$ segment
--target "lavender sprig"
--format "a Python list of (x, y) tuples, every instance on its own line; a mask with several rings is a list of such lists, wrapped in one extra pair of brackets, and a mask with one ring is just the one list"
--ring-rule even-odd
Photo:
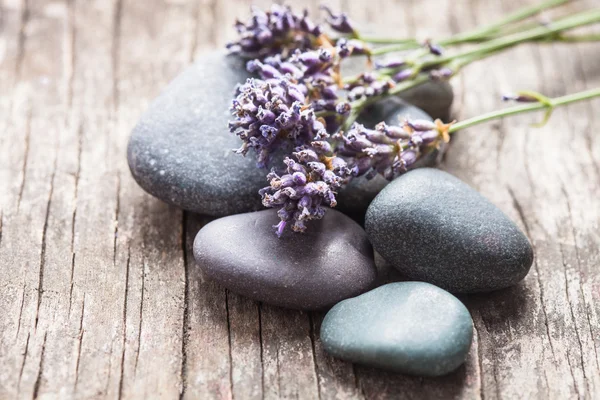
[(379, 123), (374, 130), (365, 128), (362, 124), (354, 123), (347, 134), (341, 132), (334, 136), (338, 141), (337, 153), (349, 159), (349, 165), (353, 176), (364, 176), (369, 180), (379, 174), (390, 180), (408, 171), (411, 166), (423, 155), (449, 141), (448, 130), (451, 124), (444, 124), (437, 120), (433, 122), (422, 120), (406, 120), (403, 125), (389, 125), (384, 122)]
[(294, 13), (289, 7), (273, 4), (270, 10), (265, 12), (257, 7), (252, 7), (252, 18), (246, 23), (237, 20), (235, 26), (240, 36), (239, 40), (227, 44), (227, 48), (232, 52), (247, 58), (253, 58), (262, 59), (270, 55), (281, 54), (285, 57), (296, 49), (303, 50), (316, 48), (319, 44), (317, 39), (321, 34), (321, 27), (313, 22), (308, 16), (306, 9), (302, 14)]
[(242, 146), (235, 152), (244, 155), (252, 148), (258, 153), (257, 167), (263, 168), (268, 165), (272, 154), (276, 149), (289, 147), (287, 145), (299, 146), (309, 143), (316, 137), (326, 134), (325, 127), (322, 121), (318, 119), (312, 107), (306, 105), (306, 87), (296, 84), (287, 76), (279, 76), (266, 80), (250, 79), (238, 88), (238, 94), (232, 104), (232, 112), (235, 118), (229, 124), (230, 131), (239, 136), (242, 141)]
[(269, 185), (259, 191), (264, 206), (269, 208), (278, 207), (279, 224), (275, 226), (277, 235), (281, 237), (287, 225), (291, 225), (291, 229), (296, 232), (304, 232), (306, 228), (305, 221), (320, 219), (325, 215), (326, 207), (335, 207), (337, 203), (336, 197), (337, 191), (350, 178), (350, 172), (345, 161), (339, 157), (326, 155), (331, 152), (331, 145), (325, 139), (312, 142), (309, 146), (300, 147), (293, 153), (292, 158), (285, 158), (286, 169), (284, 174), (280, 175), (273, 171), (268, 174)]

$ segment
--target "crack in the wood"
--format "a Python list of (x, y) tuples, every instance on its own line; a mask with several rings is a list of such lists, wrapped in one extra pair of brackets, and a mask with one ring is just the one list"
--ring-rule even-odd
[[(580, 359), (582, 372), (585, 384), (588, 384), (584, 359), (583, 343), (577, 325), (577, 319), (575, 318), (575, 314), (568, 290), (568, 282), (567, 271), (568, 267), (564, 257), (564, 254), (562, 244), (559, 243), (559, 245), (563, 262), (565, 281), (565, 290), (570, 309), (574, 327), (580, 350)], [(577, 243), (575, 235), (575, 231), (573, 225), (573, 220), (571, 207), (569, 197), (563, 182), (561, 186), (562, 193), (565, 198), (566, 202), (569, 219), (571, 227), (571, 233), (573, 236), (575, 247), (575, 256), (578, 266), (578, 270), (580, 273), (581, 269), (577, 247)], [(584, 308), (587, 308), (585, 302), (581, 288), (581, 282), (578, 286), (584, 304)]]
[(51, 175), (50, 188), (47, 203), (42, 235), (42, 240), (40, 254), (39, 274), (38, 278), (37, 299), (35, 320), (34, 329), (37, 330), (39, 318), (39, 312), (42, 300), (43, 292), (43, 287), (44, 273), (46, 258), (46, 247), (47, 231), (54, 187), (54, 183), (58, 157), (55, 155), (52, 177)]
[(117, 183), (116, 198), (116, 202), (114, 216), (113, 252), (113, 266), (117, 267), (116, 266), (117, 250), (117, 245), (119, 230), (119, 218), (120, 210), (121, 178), (120, 173), (117, 172)]
[(315, 336), (314, 327), (313, 315), (311, 313), (307, 313), (308, 318), (309, 322), (309, 336), (311, 341), (313, 366), (316, 380), (317, 388), (317, 396), (319, 400), (321, 399), (320, 375), (319, 374), (317, 361), (316, 350)]
[(25, 364), (27, 359), (29, 342), (30, 338), (30, 331), (27, 335), (23, 358), (19, 372), (18, 382), (17, 387), (17, 397), (19, 397), (21, 381), (22, 381), (22, 377), (24, 370)]
[(73, 297), (72, 296), (74, 284), (73, 277), (74, 277), (75, 261), (76, 254), (72, 252), (71, 263), (70, 281), (69, 298), (69, 302), (68, 311), (69, 319), (71, 314), (72, 306), (72, 301)]
[(229, 371), (229, 377), (230, 395), (232, 400), (234, 399), (233, 382), (233, 366), (232, 347), (231, 326), (229, 306), (229, 291), (226, 289), (224, 289), (225, 293), (225, 303), (227, 324), (228, 344)]
[(40, 388), (43, 375), (43, 370), (45, 354), (46, 341), (47, 337), (47, 332), (45, 332), (44, 335), (41, 352), (38, 372), (35, 383), (34, 382), (33, 398), (34, 400), (38, 398)]
[(81, 165), (83, 142), (83, 124), (79, 124), (78, 129), (78, 144), (77, 167), (75, 177), (73, 199), (73, 208), (71, 222), (71, 248), (72, 258), (70, 278), (69, 305), (68, 312), (70, 316), (72, 306), (72, 297), (74, 282), (75, 257), (76, 259), (75, 245), (76, 219), (77, 214), (78, 192), (81, 170)]
[(137, 348), (134, 367), (134, 375), (137, 375), (137, 370), (140, 352), (141, 346), (141, 340), (143, 321), (143, 309), (145, 290), (146, 261), (144, 258), (142, 265), (142, 272), (141, 291), (139, 311), (139, 320), (138, 329), (137, 344)]
[(570, 359), (570, 353), (567, 347), (566, 352), (567, 354), (566, 358), (569, 369), (573, 383), (573, 387), (577, 396), (578, 399), (581, 399), (581, 395), (578, 388), (577, 381), (575, 377), (572, 365)]
[(483, 400), (485, 396), (485, 388), (483, 376), (483, 354), (481, 350), (481, 345), (482, 339), (479, 330), (476, 325), (474, 320), (473, 322), (473, 329), (475, 334), (477, 338), (477, 346), (476, 353), (479, 370), (479, 383), (480, 387), (479, 394), (481, 400)]
[[(552, 338), (550, 333), (549, 320), (545, 305), (545, 301), (544, 288), (542, 284), (538, 261), (534, 255), (534, 268), (536, 272), (536, 280), (540, 293), (540, 304), (544, 319), (545, 328), (548, 339), (549, 346), (553, 357), (555, 363), (557, 360)], [(534, 242), (529, 224), (525, 216), (524, 210), (513, 190), (510, 186), (507, 186), (507, 190), (513, 202), (513, 206), (517, 212), (526, 232), (527, 237), (528, 237), (535, 254), (537, 250)]]
[(20, 332), (22, 316), (23, 309), (26, 285), (25, 280), (23, 283), (23, 287), (22, 292), (21, 301), (19, 309), (18, 319), (16, 335), (15, 334), (15, 339), (17, 339)]
[(112, 76), (113, 76), (112, 87), (112, 95), (114, 111), (118, 109), (120, 101), (119, 96), (119, 71), (121, 39), (121, 31), (123, 8), (123, 0), (115, 0), (114, 11), (113, 15), (112, 28), (111, 60)]
[[(496, 396), (499, 400), (501, 397), (501, 391), (498, 379), (498, 375), (497, 366), (498, 355), (496, 351), (497, 346), (492, 343), (491, 349), (491, 353), (493, 361), (492, 364), (492, 376), (494, 380), (495, 386)], [(491, 332), (489, 328), (488, 323), (485, 319), (483, 314), (480, 310), (479, 315), (483, 324), (483, 326), (490, 337), (491, 337), (490, 332)]]
[(189, 315), (189, 307), (188, 303), (189, 299), (189, 272), (187, 256), (187, 211), (182, 211), (181, 236), (181, 247), (184, 266), (184, 302), (183, 307), (182, 330), (181, 366), (180, 373), (181, 388), (180, 391), (180, 399), (184, 398), (187, 388), (187, 349), (189, 334), (188, 335)]
[(15, 82), (19, 82), (21, 75), (21, 70), (24, 58), (25, 52), (25, 45), (27, 37), (26, 34), (26, 30), (30, 17), (29, 0), (22, 0), (21, 5), (21, 11), (19, 23), (19, 29), (17, 43), (16, 59), (15, 68)]
[(126, 266), (125, 285), (125, 289), (123, 305), (123, 315), (122, 319), (123, 327), (122, 349), (120, 369), (120, 373), (118, 389), (118, 400), (122, 400), (123, 390), (124, 372), (124, 368), (126, 349), (127, 322), (127, 308), (128, 292), (129, 282), (130, 264), (131, 252), (130, 245), (128, 245), (127, 254)]
[(25, 145), (23, 161), (22, 166), (22, 179), (21, 184), (19, 190), (17, 201), (17, 213), (19, 212), (25, 186), (27, 175), (27, 168), (29, 156), (30, 147), (31, 127), (32, 115), (32, 111), (30, 108), (27, 112), (26, 122), (25, 129)]
[(85, 294), (84, 292), (82, 303), (81, 314), (79, 323), (78, 338), (77, 355), (75, 367), (75, 377), (74, 386), (73, 390), (76, 391), (78, 383), (79, 377), (79, 371), (81, 352), (84, 334), (83, 326), (85, 311)]

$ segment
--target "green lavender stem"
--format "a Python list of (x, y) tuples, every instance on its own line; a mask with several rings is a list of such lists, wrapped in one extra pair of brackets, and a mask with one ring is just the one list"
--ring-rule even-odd
[(493, 120), (509, 116), (530, 112), (544, 110), (550, 110), (556, 107), (594, 98), (596, 97), (600, 97), (600, 88), (588, 90), (560, 97), (554, 98), (549, 98), (549, 104), (539, 103), (529, 103), (495, 111), (461, 121), (452, 125), (449, 129), (450, 133), (484, 123)]
[(545, 37), (551, 37), (564, 31), (589, 24), (600, 22), (600, 9), (596, 9), (578, 13), (554, 22), (548, 27), (542, 26), (526, 31), (513, 34), (486, 42), (475, 48), (464, 51), (456, 54), (439, 57), (421, 64), (421, 69), (444, 64), (463, 57), (475, 57), (480, 56), (484, 57), (489, 53), (505, 49), (521, 43), (536, 40)]
[[(442, 46), (446, 46), (488, 40), (504, 28), (511, 24), (521, 21), (536, 15), (545, 10), (567, 3), (570, 0), (550, 0), (536, 5), (523, 8), (489, 25), (477, 28), (471, 31), (461, 33), (446, 39), (441, 40), (435, 43)], [(366, 42), (377, 44), (389, 44), (389, 45), (372, 50), (372, 55), (377, 55), (418, 48), (422, 45), (413, 39), (378, 38), (374, 37), (360, 36), (360, 39)]]
[(542, 26), (489, 41), (471, 49), (451, 55), (437, 57), (431, 60), (425, 61), (415, 66), (415, 78), (397, 85), (384, 95), (358, 100), (352, 104), (352, 112), (345, 121), (343, 128), (347, 129), (356, 119), (362, 110), (367, 106), (387, 96), (395, 95), (422, 84), (430, 80), (426, 74), (418, 74), (418, 72), (428, 68), (433, 68), (445, 65), (451, 66), (455, 74), (466, 65), (489, 56), (507, 48), (523, 43), (556, 36), (567, 30), (594, 23), (600, 22), (600, 9), (596, 9), (578, 13), (554, 22), (550, 27)]

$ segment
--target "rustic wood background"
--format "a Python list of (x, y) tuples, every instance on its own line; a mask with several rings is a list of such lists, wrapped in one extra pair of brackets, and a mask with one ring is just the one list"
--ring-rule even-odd
[[(224, 44), (233, 35), (232, 18), (247, 15), (249, 2), (240, 0), (0, 0), (0, 371), (0, 398), (177, 398), (220, 399), (297, 398), (306, 399), (461, 398), (591, 398), (600, 396), (600, 134), (600, 99), (556, 111), (550, 123), (540, 130), (530, 127), (541, 115), (517, 117), (463, 132), (456, 137), (442, 167), (479, 189), (523, 228), (535, 247), (536, 259), (528, 278), (515, 288), (491, 294), (463, 297), (473, 316), (477, 333), (466, 365), (447, 377), (435, 379), (414, 378), (356, 366), (330, 358), (323, 351), (318, 334), (323, 314), (287, 311), (246, 300), (203, 278), (194, 264), (190, 246), (198, 229), (210, 219), (173, 209), (145, 193), (134, 183), (126, 164), (125, 149), (129, 133), (140, 114), (166, 83), (205, 51)], [(523, 46), (470, 67), (454, 82), (457, 94), (455, 113), (458, 119), (501, 107), (499, 95), (508, 90), (533, 89), (553, 96), (600, 85), (600, 53), (598, 44)], [(489, 21), (530, 1), (349, 0), (328, 2), (387, 34), (441, 37)], [(316, 13), (318, 1), (294, 1)], [(568, 5), (571, 10), (594, 6), (595, 0)]]

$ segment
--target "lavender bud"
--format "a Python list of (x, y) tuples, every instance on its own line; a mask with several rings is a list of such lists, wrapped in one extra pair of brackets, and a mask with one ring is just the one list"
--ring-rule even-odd
[(532, 96), (523, 94), (506, 94), (502, 96), (502, 100), (505, 101), (528, 102), (538, 102), (540, 101), (536, 98)]
[(419, 119), (415, 119), (417, 120), (407, 120), (406, 123), (409, 127), (416, 131), (427, 131), (436, 129), (436, 125), (432, 122), (427, 120)]
[(302, 185), (306, 184), (307, 179), (305, 174), (301, 172), (295, 172), (290, 176), (292, 176), (293, 182), (297, 185)]
[(332, 149), (330, 143), (326, 141), (315, 141), (311, 143), (311, 146), (321, 153), (331, 153)]
[(413, 73), (413, 69), (405, 69), (396, 73), (392, 78), (395, 82), (401, 82), (412, 77)]
[(446, 80), (453, 76), (454, 73), (452, 69), (446, 67), (439, 69), (430, 71), (429, 75), (430, 79), (438, 81), (441, 80)]
[(330, 8), (324, 5), (321, 5), (321, 9), (325, 10), (329, 16), (327, 21), (331, 28), (340, 33), (353, 34), (355, 33), (352, 23), (348, 17), (345, 13), (341, 13), (337, 15), (333, 14)]
[(407, 168), (416, 162), (417, 158), (417, 153), (413, 150), (405, 150), (400, 154), (400, 158), (402, 161), (405, 167)]
[(440, 133), (436, 130), (428, 130), (430, 131), (419, 132), (419, 135), (418, 135), (421, 139), (422, 140), (422, 144), (426, 145), (435, 142), (438, 138)]
[(375, 69), (379, 69), (388, 68), (392, 69), (401, 67), (406, 65), (406, 61), (403, 59), (390, 59), (392, 60), (382, 61), (377, 61), (375, 64)]
[(350, 104), (350, 103), (347, 102), (337, 103), (335, 110), (338, 114), (344, 115), (348, 115), (350, 112), (352, 108)]
[(434, 44), (429, 40), (427, 40), (425, 44), (431, 54), (438, 56), (442, 55), (443, 53), (443, 49), (438, 45)]
[(384, 133), (388, 136), (393, 139), (410, 139), (410, 133), (406, 131), (403, 127), (395, 125), (388, 125), (383, 121), (376, 126), (376, 130), (380, 131)]
[(371, 169), (371, 159), (368, 157), (361, 157), (356, 159), (354, 164), (351, 170), (352, 175), (355, 176), (361, 176), (363, 175)]

